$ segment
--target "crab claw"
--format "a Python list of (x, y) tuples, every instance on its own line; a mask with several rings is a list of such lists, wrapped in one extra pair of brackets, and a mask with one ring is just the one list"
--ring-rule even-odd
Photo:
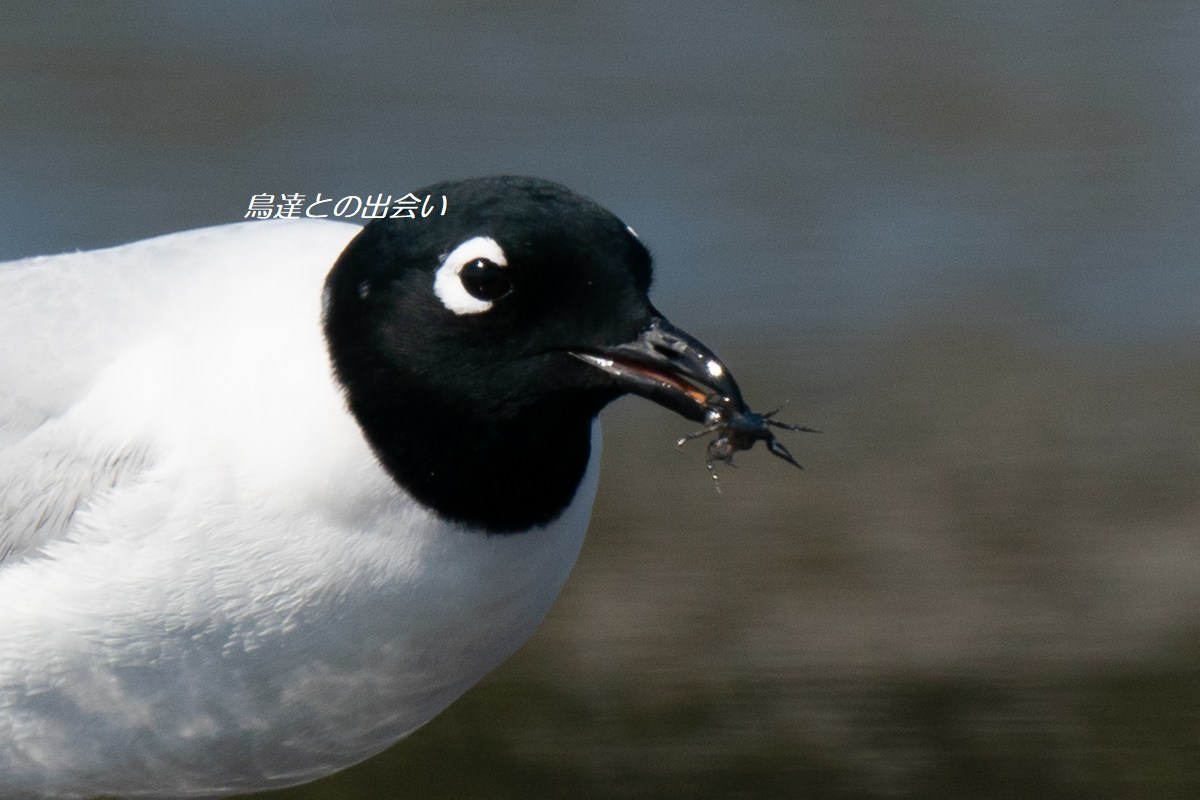
[(799, 469), (803, 469), (802, 465), (797, 462), (783, 444), (773, 437), (767, 440), (767, 445), (770, 451), (775, 455), (786, 461)]
[(805, 426), (789, 424), (776, 421), (768, 418), (764, 418), (765, 423), (770, 426), (797, 432), (822, 433), (820, 430)]
[(776, 414), (783, 410), (784, 406), (781, 406), (771, 411), (763, 414), (761, 416), (766, 425), (783, 429), (799, 432), (822, 433), (820, 430), (804, 426), (791, 424), (778, 421), (773, 419)]

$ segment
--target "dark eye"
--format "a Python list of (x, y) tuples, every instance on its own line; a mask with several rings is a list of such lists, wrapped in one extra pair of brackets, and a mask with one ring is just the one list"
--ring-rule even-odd
[(509, 269), (485, 258), (477, 258), (463, 265), (459, 274), (462, 285), (471, 296), (483, 301), (494, 301), (509, 293), (512, 287)]

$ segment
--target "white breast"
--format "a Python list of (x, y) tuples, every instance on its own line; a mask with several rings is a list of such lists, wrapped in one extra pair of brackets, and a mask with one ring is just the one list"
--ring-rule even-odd
[(597, 482), (600, 431), (594, 429), (592, 461), (572, 507), (547, 528), (515, 536), (489, 536), (444, 523), (415, 505), (378, 467), (331, 378), (319, 326), (323, 277), (356, 228), (334, 223), (247, 223), (182, 234), (111, 250), (0, 266), (1, 335), (29, 346), (0, 351), (0, 652), (0, 797), (201, 796), (268, 788), (310, 779), (361, 760), (426, 722), (528, 638), (557, 594), (581, 546)]

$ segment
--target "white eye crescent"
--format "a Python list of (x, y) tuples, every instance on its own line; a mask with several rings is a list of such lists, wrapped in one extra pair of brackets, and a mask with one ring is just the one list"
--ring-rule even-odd
[(502, 267), (507, 267), (507, 260), (504, 251), (493, 238), (482, 236), (477, 236), (462, 242), (450, 251), (443, 260), (435, 275), (434, 292), (446, 308), (458, 315), (474, 314), (484, 312), (493, 307), (493, 302), (472, 295), (464, 285), (461, 276), (465, 267), (481, 261)]

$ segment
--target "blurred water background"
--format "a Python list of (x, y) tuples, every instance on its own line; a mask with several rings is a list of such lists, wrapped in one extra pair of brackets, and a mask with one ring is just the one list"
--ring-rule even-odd
[(689, 426), (642, 401), (623, 400), (606, 413), (605, 471), (590, 537), (567, 589), (537, 636), (512, 660), (411, 739), (361, 766), (310, 786), (269, 795), (276, 800), (368, 798), (911, 797), (1197, 798), (1200, 784), (1200, 7), (1175, 2), (844, 3), (226, 3), (4, 3), (0, 17), (0, 258), (112, 245), (163, 232), (241, 220), (252, 193), (399, 194), (440, 179), (509, 172), (548, 177), (592, 196), (633, 224), (657, 256), (656, 305), (723, 354), (756, 408), (791, 400), (785, 417), (826, 431), (786, 439), (807, 470), (799, 474), (760, 451), (745, 453), (715, 495), (697, 443), (677, 453), (672, 440)]

